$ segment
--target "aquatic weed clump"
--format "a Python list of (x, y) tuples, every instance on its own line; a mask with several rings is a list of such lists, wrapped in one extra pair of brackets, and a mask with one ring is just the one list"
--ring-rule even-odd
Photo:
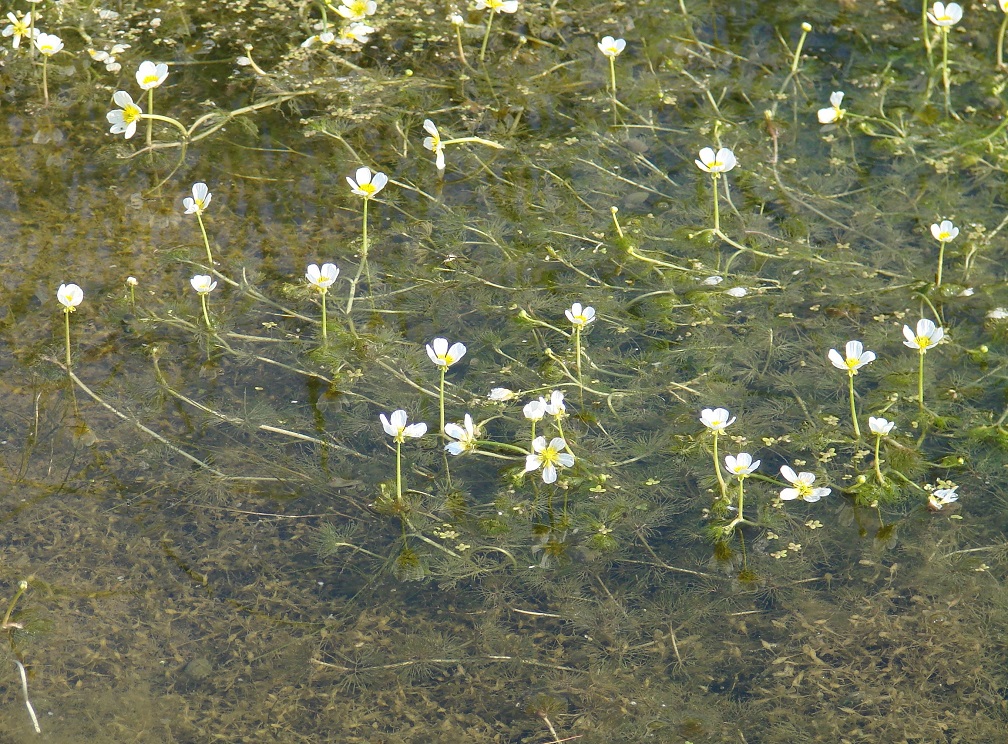
[[(1005, 459), (998, 197), (999, 76), (979, 40), (986, 28), (970, 13), (947, 34), (953, 77), (906, 36), (919, 19), (898, 6), (841, 10), (734, 6), (709, 14), (685, 2), (662, 13), (525, 3), (469, 9), (363, 2), (178, 8), (156, 23), (144, 8), (73, 17), (86, 32), (46, 63), (50, 112), (31, 109), (40, 140), (11, 171), (19, 231), (44, 222), (9, 273), (36, 277), (12, 302), (6, 340), (25, 363), (6, 440), (22, 443), (8, 466), (27, 499), (13, 508), (19, 549), (54, 568), (60, 588), (81, 584), (93, 545), (118, 546), (94, 574), (124, 595), (53, 593), (60, 608), (87, 601), (102, 622), (64, 623), (56, 674), (122, 679), (134, 662), (87, 650), (76, 627), (102, 627), (114, 650), (142, 646), (144, 679), (189, 713), (167, 715), (198, 736), (271, 724), (283, 735), (469, 737), (709, 740), (884, 737), (911, 717), (928, 735), (997, 740), (1000, 676), (981, 648), (998, 648), (999, 478)], [(72, 281), (89, 297), (74, 314), (72, 369), (52, 289)], [(10, 57), (14, 97), (44, 107), (27, 57)], [(600, 64), (598, 38), (625, 39), (617, 60)], [(98, 260), (66, 258), (65, 243), (82, 250), (99, 236)], [(62, 165), (85, 163), (78, 186), (54, 177)], [(460, 711), (441, 734), (416, 721), (445, 720), (444, 710)], [(71, 560), (57, 536), (81, 534)], [(84, 160), (109, 127), (100, 158)], [(771, 23), (785, 46), (766, 45)], [(94, 109), (90, 128), (73, 107)]]

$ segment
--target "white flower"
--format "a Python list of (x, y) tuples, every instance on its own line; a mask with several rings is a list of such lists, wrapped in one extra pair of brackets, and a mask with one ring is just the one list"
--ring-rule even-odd
[(127, 276), (126, 283), (128, 286), (135, 287), (138, 285), (138, 279), (134, 276)]
[(736, 456), (729, 455), (725, 457), (725, 466), (728, 471), (740, 479), (743, 479), (757, 470), (762, 461), (758, 460), (753, 460), (751, 455), (743, 452)]
[(1000, 8), (1003, 12), (1008, 13), (1008, 0), (998, 0), (998, 3)]
[(545, 412), (555, 417), (560, 417), (566, 413), (566, 408), (564, 402), (564, 396), (563, 391), (555, 390), (551, 392), (549, 401), (545, 403)]
[(518, 0), (477, 0), (475, 6), (475, 10), (482, 10), (487, 9), (493, 12), (500, 12), (512, 14), (516, 12), (518, 8)]
[(362, 44), (367, 43), (370, 39), (369, 35), (376, 29), (361, 22), (354, 22), (343, 27), (340, 31), (338, 43), (343, 46), (351, 46), (355, 44)]
[(440, 367), (449, 367), (463, 357), (467, 350), (464, 344), (457, 342), (453, 344), (449, 347), (448, 341), (443, 338), (435, 338), (431, 344), (427, 344), (426, 348), (428, 355), (433, 363)]
[(430, 135), (423, 140), (423, 147), (435, 153), (436, 159), (436, 166), (439, 171), (443, 171), (445, 167), (444, 147), (438, 129), (431, 119), (425, 119), (423, 126), (424, 130)]
[(373, 0), (342, 0), (342, 5), (336, 9), (337, 13), (346, 20), (353, 21), (363, 21), (367, 16), (374, 15), (377, 9), (377, 3)]
[(388, 177), (383, 172), (377, 172), (373, 174), (369, 168), (365, 167), (360, 167), (355, 174), (355, 180), (348, 176), (346, 179), (353, 193), (368, 199), (373, 197), (384, 188), (388, 181)]
[(699, 153), (699, 159), (695, 160), (696, 165), (702, 170), (716, 175), (727, 172), (733, 169), (737, 163), (736, 158), (732, 150), (723, 147), (718, 150), (716, 155), (713, 149), (709, 147), (705, 147)]
[(842, 119), (846, 111), (840, 107), (844, 94), (842, 91), (836, 91), (831, 93), (830, 98), (830, 107), (819, 109), (817, 115), (819, 123), (824, 125), (836, 123)]
[(829, 360), (836, 368), (846, 370), (852, 375), (857, 374), (859, 369), (875, 360), (876, 356), (874, 352), (864, 350), (863, 345), (860, 341), (853, 340), (847, 342), (845, 348), (845, 356), (843, 357), (834, 349), (830, 349), (828, 356)]
[(334, 263), (324, 263), (321, 268), (315, 264), (311, 264), (307, 267), (306, 274), (306, 278), (309, 284), (313, 285), (320, 294), (325, 294), (335, 281), (339, 274), (339, 269)]
[(928, 507), (935, 511), (940, 510), (943, 506), (954, 502), (958, 500), (958, 495), (956, 492), (958, 486), (952, 486), (951, 488), (941, 489), (935, 489), (928, 497)]
[(156, 64), (148, 60), (141, 63), (136, 74), (136, 79), (138, 84), (142, 90), (150, 90), (160, 86), (164, 81), (168, 74), (168, 67), (166, 63), (160, 63)]
[(868, 421), (870, 431), (878, 436), (887, 436), (894, 427), (894, 423), (882, 417), (869, 417)]
[(939, 224), (932, 224), (930, 229), (934, 238), (940, 242), (947, 243), (955, 239), (959, 234), (959, 228), (953, 225), (952, 221), (944, 220)]
[(404, 410), (400, 409), (395, 411), (387, 418), (385, 414), (380, 414), (380, 419), (382, 423), (385, 433), (392, 437), (397, 442), (401, 443), (407, 438), (418, 438), (423, 436), (427, 430), (427, 424), (421, 422), (407, 425), (407, 415)]
[(780, 468), (781, 475), (794, 487), (784, 488), (780, 494), (780, 499), (785, 501), (801, 499), (811, 504), (832, 493), (830, 488), (812, 486), (815, 480), (815, 475), (808, 472), (797, 473), (790, 467), (785, 465)]
[(744, 297), (748, 294), (748, 290), (743, 287), (735, 287), (725, 291), (725, 294), (735, 298), (740, 298)]
[(13, 12), (8, 12), (7, 16), (11, 23), (3, 29), (2, 34), (5, 37), (13, 37), (12, 44), (14, 49), (18, 49), (22, 38), (32, 39), (33, 33), (35, 37), (40, 33), (38, 29), (32, 29), (32, 14), (29, 12), (19, 19)]
[(541, 396), (539, 399), (531, 401), (523, 407), (523, 414), (527, 420), (535, 422), (542, 420), (546, 413), (547, 402)]
[[(449, 17), (450, 22), (454, 25), (460, 27), (464, 25), (465, 21), (464, 17), (458, 13), (452, 13)], [(1008, 0), (1004, 1), (1008, 2)]]
[(517, 394), (509, 389), (501, 387), (497, 387), (492, 389), (488, 396), (488, 399), (495, 402), (504, 402), (509, 401), (517, 397)]
[(445, 424), (444, 433), (450, 438), (456, 440), (445, 445), (445, 450), (454, 456), (460, 455), (464, 452), (476, 450), (477, 442), (477, 434), (472, 417), (467, 412), (464, 417), (463, 425), (452, 423)]
[(944, 337), (944, 332), (942, 328), (929, 319), (921, 319), (916, 323), (916, 333), (907, 325), (903, 325), (903, 333), (905, 337), (904, 344), (909, 347), (917, 349), (923, 355), (926, 351), (940, 343)]
[(700, 420), (708, 429), (717, 434), (723, 434), (726, 427), (735, 422), (736, 417), (730, 416), (729, 411), (723, 408), (718, 408), (714, 409), (706, 408), (701, 411)]
[(50, 34), (38, 33), (35, 37), (33, 41), (39, 52), (47, 56), (51, 56), (63, 49), (64, 44), (58, 36)]
[[(1001, 307), (997, 307), (990, 310), (986, 315), (987, 319), (998, 321), (1008, 319), (1008, 308)], [(1008, 0), (1004, 1), (1008, 2)]]
[(327, 46), (334, 43), (336, 39), (335, 34), (330, 31), (326, 31), (320, 34), (314, 35), (305, 40), (301, 45), (302, 48), (308, 48), (317, 43)]
[(107, 121), (111, 124), (110, 133), (115, 134), (123, 133), (126, 139), (130, 139), (136, 132), (137, 124), (143, 113), (140, 107), (134, 103), (130, 95), (125, 91), (116, 91), (113, 96), (113, 101), (121, 109), (114, 110), (106, 114)]
[(565, 310), (565, 314), (567, 318), (575, 328), (584, 328), (595, 319), (596, 312), (592, 306), (583, 306), (575, 301), (569, 309)]
[(722, 276), (714, 275), (703, 279), (702, 283), (707, 286), (715, 286), (723, 282), (724, 278)]
[(961, 20), (963, 13), (962, 7), (958, 4), (953, 2), (946, 5), (941, 2), (935, 2), (932, 7), (931, 11), (927, 12), (927, 17), (932, 23), (941, 28), (947, 28), (956, 24)]
[(542, 468), (542, 477), (544, 482), (548, 484), (557, 481), (557, 467), (573, 467), (575, 460), (574, 456), (564, 451), (567, 445), (563, 438), (555, 437), (547, 444), (545, 437), (539, 436), (532, 443), (533, 453), (526, 456), (525, 473), (531, 472)]
[(57, 299), (64, 308), (64, 312), (75, 312), (76, 307), (80, 305), (83, 299), (83, 290), (76, 284), (70, 284), (61, 284), (57, 291)]
[(212, 195), (209, 191), (206, 183), (202, 182), (198, 182), (192, 185), (192, 197), (185, 197), (182, 204), (185, 208), (185, 214), (202, 214), (211, 201)]
[(599, 49), (605, 56), (614, 58), (624, 51), (626, 44), (625, 40), (621, 38), (615, 39), (611, 36), (605, 36), (599, 41), (597, 45)]
[(213, 291), (217, 287), (217, 282), (213, 280), (211, 276), (207, 275), (201, 275), (197, 274), (192, 277), (190, 282), (194, 290), (198, 292), (201, 295), (206, 295)]

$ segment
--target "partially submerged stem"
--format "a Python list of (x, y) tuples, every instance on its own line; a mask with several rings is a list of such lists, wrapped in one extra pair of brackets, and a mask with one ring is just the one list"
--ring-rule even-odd
[(713, 433), (713, 459), (715, 472), (720, 488), (722, 500), (727, 500), (727, 487), (721, 471), (718, 454), (718, 442), (719, 432), (715, 431)]
[(484, 63), (485, 54), (492, 25), (495, 13), (494, 9), (490, 9), (489, 18), (482, 43), (479, 58), (481, 63)]
[(880, 468), (880, 446), (882, 435), (880, 434), (876, 434), (876, 440), (874, 452), (874, 468), (876, 477), (880, 485), (885, 485), (885, 479)]
[(720, 233), (719, 205), (718, 184), (718, 180), (719, 174), (713, 172), (712, 177), (713, 203), (714, 215), (714, 226), (713, 231), (716, 233)]
[(925, 355), (922, 349), (919, 355), (918, 393), (919, 407), (922, 412), (925, 410), (924, 397), (924, 357)]
[(855, 399), (854, 382), (853, 383), (854, 377), (853, 371), (849, 375), (849, 387), (850, 409), (853, 426), (856, 439), (860, 440), (861, 436), (857, 415)]
[(208, 237), (203, 220), (202, 221), (201, 211), (197, 209), (196, 214), (203, 239), (207, 255), (208, 263), (210, 269), (213, 270), (214, 263)]
[(147, 118), (146, 143), (148, 147), (152, 144), (152, 127), (154, 115), (153, 98), (153, 88), (149, 88), (147, 92), (148, 94), (148, 114), (144, 117)]

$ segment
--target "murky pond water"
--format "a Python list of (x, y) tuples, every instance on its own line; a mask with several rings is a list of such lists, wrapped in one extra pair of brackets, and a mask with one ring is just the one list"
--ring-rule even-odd
[[(412, 1), (337, 7), (271, 2), (90, 5), (17, 2), (3, 62), (2, 341), (0, 608), (8, 651), (0, 683), (0, 742), (805, 742), (998, 742), (1008, 737), (1006, 526), (1008, 290), (1004, 273), (1005, 72), (997, 67), (1000, 9), (975, 4), (952, 26), (929, 24), (926, 50), (916, 3), (521, 3), (514, 13)], [(32, 49), (13, 22), (33, 7), (65, 47), (50, 57)], [(84, 301), (65, 314), (56, 289), (74, 282)]]

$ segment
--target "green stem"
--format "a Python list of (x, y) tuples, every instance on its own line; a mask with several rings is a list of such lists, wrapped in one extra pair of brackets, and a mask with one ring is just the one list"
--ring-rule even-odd
[(1006, 33), (1008, 30), (1008, 13), (1004, 13), (1004, 17), (998, 33), (997, 52), (997, 67), (1002, 70), (1005, 66), (1004, 61), (1004, 41)]
[(942, 55), (943, 81), (945, 101), (945, 107), (946, 115), (949, 115), (951, 111), (950, 94), (950, 77), (948, 59), (948, 44), (947, 44), (949, 28), (943, 26), (941, 30), (942, 40)]
[(322, 315), (322, 333), (323, 345), (327, 345), (327, 318), (326, 295), (326, 291), (321, 291)]
[(610, 84), (613, 100), (615, 105), (616, 97), (616, 84), (615, 61), (615, 56), (609, 56), (610, 72)]
[[(402, 485), (401, 462), (401, 441), (397, 439), (396, 442), (396, 476), (397, 498), (397, 504), (401, 504), (402, 500)], [(404, 538), (405, 536), (405, 524), (404, 526)]]
[(47, 106), (49, 102), (49, 97), (47, 85), (47, 65), (48, 55), (43, 55), (43, 79), (44, 101)]
[(443, 435), (445, 427), (444, 389), (445, 385), (446, 366), (440, 366), (439, 397), (439, 406), (440, 426), (439, 430)]
[(576, 360), (576, 369), (578, 380), (579, 390), (582, 407), (583, 405), (583, 393), (584, 391), (581, 364), (581, 326), (575, 326), (574, 329), (575, 344)]
[(714, 211), (714, 233), (720, 233), (719, 204), (719, 198), (717, 184), (718, 186), (718, 178), (719, 174), (712, 174), (712, 183)]
[(207, 295), (205, 293), (201, 293), (200, 296), (202, 311), (204, 319), (206, 323), (208, 329), (211, 329), (211, 322), (209, 318), (208, 311)]
[(135, 312), (135, 287), (131, 284), (129, 285), (130, 299), (130, 305), (131, 311)]
[(70, 335), (70, 323), (69, 319), (70, 313), (69, 309), (64, 309), (65, 321), (65, 336), (66, 358), (66, 365), (68, 373), (71, 371), (71, 358)]
[(922, 21), (922, 37), (927, 55), (929, 67), (933, 68), (932, 51), (927, 13), (928, 5), (928, 0), (922, 0), (921, 23)]
[(852, 371), (849, 375), (849, 389), (850, 407), (855, 436), (858, 441), (861, 437), (861, 434), (856, 410), (854, 386), (854, 375)]
[(183, 142), (189, 141), (190, 133), (181, 122), (173, 118), (165, 116), (157, 115), (150, 113), (145, 113), (140, 115), (140, 118), (148, 120), (148, 131), (150, 131), (152, 126), (152, 121), (158, 121), (170, 124), (179, 129), (183, 134)]
[(800, 59), (804, 44), (807, 38), (808, 33), (803, 26), (802, 32), (795, 50), (790, 71), (792, 75), (796, 74), (800, 61)]
[(880, 468), (880, 445), (882, 437), (882, 434), (877, 434), (874, 455), (874, 468), (877, 479), (880, 485), (885, 485), (885, 480)]
[(349, 317), (353, 307), (357, 285), (367, 265), (368, 243), (368, 207), (369, 199), (364, 197), (363, 216), (362, 240), (361, 259), (357, 272), (351, 283), (346, 313)]
[(23, 580), (19, 583), (17, 592), (11, 600), (9, 604), (0, 626), (7, 626), (9, 623), (14, 609), (17, 603), (28, 587), (28, 582)]
[(213, 271), (214, 261), (212, 255), (207, 233), (201, 215), (201, 211), (197, 210), (196, 214), (206, 250), (210, 270)]
[(738, 514), (735, 521), (738, 522), (745, 522), (744, 515), (744, 477), (739, 477), (738, 481), (739, 485), (738, 506)]
[(943, 271), (943, 259), (946, 242), (944, 241), (940, 241), (938, 264), (936, 275), (936, 289), (941, 287)]
[(148, 107), (146, 139), (146, 145), (149, 146), (152, 144), (152, 128), (154, 112), (153, 111), (153, 87), (148, 90)]
[(481, 47), (479, 59), (482, 64), (484, 61), (485, 53), (494, 17), (495, 11), (491, 8), (487, 26)]
[(455, 25), (459, 57), (461, 64), (466, 67), (469, 67), (465, 54), (464, 49), (460, 26)]
[(925, 407), (924, 400), (924, 351), (922, 350), (919, 355), (918, 393), (919, 405), (921, 411), (924, 411)]
[(727, 500), (727, 487), (721, 471), (718, 454), (718, 442), (719, 432), (715, 431), (713, 433), (713, 459), (715, 471), (720, 488), (722, 500)]
[(536, 424), (537, 422), (533, 420), (531, 423), (531, 429), (530, 442), (534, 442), (536, 435)]

